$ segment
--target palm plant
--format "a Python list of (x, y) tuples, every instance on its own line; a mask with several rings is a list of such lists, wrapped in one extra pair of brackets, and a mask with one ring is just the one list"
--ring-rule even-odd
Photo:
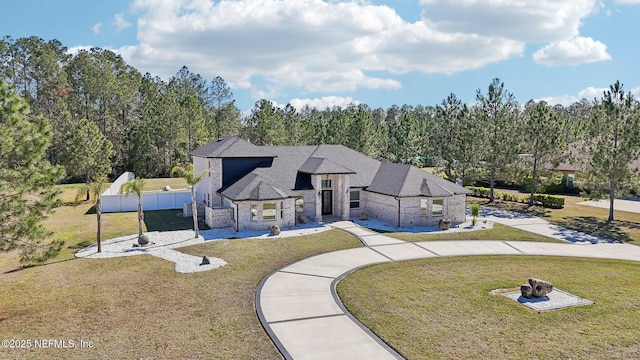
[(138, 198), (138, 217), (139, 237), (143, 235), (143, 224), (144, 216), (142, 204), (142, 196), (143, 190), (145, 186), (145, 180), (142, 178), (136, 178), (122, 185), (120, 192), (126, 194), (135, 193)]
[(191, 188), (191, 202), (193, 221), (194, 230), (195, 234), (195, 238), (199, 238), (199, 231), (197, 215), (197, 206), (195, 194), (195, 185), (202, 180), (203, 177), (210, 172), (210, 170), (206, 170), (196, 175), (194, 172), (194, 168), (192, 164), (188, 164), (185, 168), (178, 166), (173, 167), (171, 171), (171, 176), (176, 175), (182, 177)]
[(97, 242), (97, 252), (101, 254), (101, 214), (102, 216), (101, 207), (101, 195), (104, 190), (107, 181), (106, 177), (102, 176), (93, 181), (86, 184), (81, 188), (78, 191), (75, 198), (75, 203), (78, 204), (79, 200), (85, 195), (93, 197), (93, 204), (95, 208), (97, 219), (97, 232), (96, 236)]

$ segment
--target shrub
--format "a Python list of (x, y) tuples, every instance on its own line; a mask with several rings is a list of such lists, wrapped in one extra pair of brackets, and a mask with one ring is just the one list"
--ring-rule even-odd
[[(563, 208), (565, 203), (565, 198), (562, 196), (543, 194), (534, 194), (534, 204), (548, 208), (557, 208), (555, 209)], [(494, 191), (494, 196), (505, 201), (528, 203), (530, 198), (529, 194), (521, 196), (517, 194)], [(474, 193), (472, 195), (477, 197), (488, 198), (490, 190), (489, 188), (481, 187), (466, 187)]]

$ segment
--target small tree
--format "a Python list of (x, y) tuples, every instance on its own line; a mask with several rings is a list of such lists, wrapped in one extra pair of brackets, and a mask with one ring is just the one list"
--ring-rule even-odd
[(195, 176), (193, 164), (190, 164), (185, 168), (178, 166), (173, 167), (171, 171), (171, 176), (176, 175), (184, 178), (187, 184), (191, 186), (191, 202), (193, 221), (194, 230), (195, 234), (195, 238), (199, 238), (199, 231), (197, 215), (197, 206), (195, 194), (195, 185), (202, 180), (203, 177), (210, 172), (210, 170), (206, 170)]
[(138, 198), (138, 222), (139, 232), (138, 236), (142, 236), (143, 232), (143, 224), (144, 216), (142, 204), (142, 196), (143, 190), (145, 186), (145, 180), (141, 178), (136, 178), (122, 185), (120, 192), (126, 194), (135, 193)]
[(95, 180), (85, 185), (78, 190), (75, 200), (76, 204), (78, 203), (80, 199), (86, 194), (90, 194), (93, 198), (93, 205), (94, 203), (97, 219), (97, 231), (96, 235), (97, 245), (97, 252), (101, 254), (101, 214), (102, 216), (101, 207), (101, 195), (107, 182), (106, 177), (102, 176)]
[(477, 217), (479, 216), (480, 210), (481, 208), (479, 204), (472, 204), (471, 207), (471, 215), (473, 216), (472, 221), (472, 225), (475, 226), (477, 221)]

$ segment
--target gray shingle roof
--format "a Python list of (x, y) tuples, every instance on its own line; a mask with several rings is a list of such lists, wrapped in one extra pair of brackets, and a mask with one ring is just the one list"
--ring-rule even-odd
[(471, 193), (467, 189), (436, 176), (425, 172), (413, 166), (377, 160), (342, 145), (286, 146), (256, 146), (236, 137), (224, 137), (190, 152), (193, 156), (221, 158), (248, 157), (274, 157), (271, 167), (257, 168), (222, 191), (223, 195), (234, 200), (271, 200), (297, 196), (296, 181), (302, 174), (349, 174), (350, 186), (391, 196), (402, 197), (424, 196), (429, 197), (446, 197), (455, 194), (466, 194)]
[(235, 201), (246, 200), (273, 200), (299, 196), (299, 194), (293, 191), (281, 187), (273, 183), (268, 179), (254, 172), (253, 172), (245, 176), (223, 191), (222, 190), (222, 195)]
[(223, 158), (246, 157), (269, 157), (274, 156), (270, 152), (268, 147), (260, 147), (252, 144), (244, 140), (234, 136), (226, 136), (217, 139), (192, 151), (189, 155), (210, 158)]
[(354, 174), (355, 172), (336, 163), (330, 160), (325, 158), (309, 157), (305, 162), (299, 169), (299, 171), (304, 173), (311, 174)]
[(433, 197), (448, 197), (457, 194), (467, 194), (471, 193), (468, 189), (448, 181), (410, 165), (402, 164), (396, 164), (386, 161), (381, 163), (381, 165), (371, 184), (366, 190), (387, 195), (399, 197), (414, 197), (418, 196)]

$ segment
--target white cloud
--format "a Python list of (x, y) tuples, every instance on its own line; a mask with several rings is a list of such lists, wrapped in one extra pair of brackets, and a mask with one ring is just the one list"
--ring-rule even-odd
[[(602, 98), (604, 91), (609, 90), (609, 87), (600, 88), (592, 87), (588, 87), (581, 90), (575, 95), (564, 94), (559, 96), (536, 99), (536, 101), (542, 100), (546, 102), (551, 105), (560, 104), (564, 106), (568, 106), (576, 102), (578, 102), (584, 99), (590, 102), (596, 99)], [(640, 88), (636, 88), (637, 90), (640, 91)]]
[(420, 0), (424, 7), (423, 15), (424, 21), (430, 23), (438, 30), (445, 32), (459, 32), (494, 37), (504, 37), (525, 42), (546, 42), (567, 39), (578, 36), (582, 19), (598, 9), (599, 0), (452, 0)]
[(300, 110), (307, 106), (321, 110), (328, 108), (332, 108), (338, 106), (343, 108), (351, 104), (357, 105), (361, 103), (353, 99), (352, 97), (326, 96), (327, 97), (315, 98), (312, 99), (308, 98), (302, 99), (298, 98), (292, 99), (288, 102), (299, 111)]
[(123, 30), (131, 26), (131, 23), (127, 22), (124, 17), (124, 14), (120, 13), (119, 13), (114, 16), (114, 24), (118, 30)]
[(615, 0), (616, 5), (617, 4), (628, 5), (636, 5), (640, 4), (640, 0)]
[(573, 39), (553, 42), (537, 51), (533, 54), (533, 58), (536, 63), (552, 66), (571, 65), (576, 65), (584, 63), (589, 63), (610, 60), (611, 56), (606, 52), (606, 45), (589, 37), (577, 37)]
[(128, 63), (166, 78), (171, 76), (183, 65), (207, 77), (220, 75), (231, 85), (245, 88), (253, 86), (257, 77), (278, 88), (295, 87), (310, 92), (354, 91), (358, 89), (397, 89), (402, 86), (392, 75), (413, 72), (450, 74), (481, 67), (492, 62), (502, 61), (521, 54), (525, 48), (522, 42), (506, 38), (492, 38), (471, 34), (438, 32), (422, 21), (411, 23), (405, 21), (390, 7), (373, 5), (363, 2), (341, 2), (314, 0), (293, 0), (199, 1), (136, 0), (132, 8), (142, 14), (138, 20), (138, 33), (139, 45), (118, 49)]
[(102, 23), (95, 23), (97, 24), (93, 25), (91, 29), (93, 33), (97, 34), (100, 33), (101, 29), (103, 25)]
[(89, 50), (94, 47), (92, 46), (76, 46), (67, 49), (67, 54), (71, 55), (75, 55), (82, 50), (90, 51)]
[[(420, 0), (423, 9), (422, 19), (415, 22), (404, 21), (390, 6), (374, 5), (368, 1), (304, 0), (135, 0), (132, 9), (139, 15), (137, 34), (139, 44), (118, 49), (129, 64), (165, 78), (172, 76), (183, 65), (207, 78), (221, 75), (232, 88), (249, 89), (255, 99), (270, 95), (283, 97), (292, 91), (317, 94), (326, 94), (364, 89), (400, 89), (402, 85), (395, 75), (414, 72), (448, 74), (477, 69), (522, 55), (528, 43), (551, 43), (556, 47), (564, 41), (579, 39), (581, 20), (598, 10), (602, 0)], [(580, 61), (600, 61), (607, 52), (603, 44), (592, 40), (591, 52), (578, 53)], [(555, 48), (544, 48), (542, 61), (571, 60), (547, 53)]]

